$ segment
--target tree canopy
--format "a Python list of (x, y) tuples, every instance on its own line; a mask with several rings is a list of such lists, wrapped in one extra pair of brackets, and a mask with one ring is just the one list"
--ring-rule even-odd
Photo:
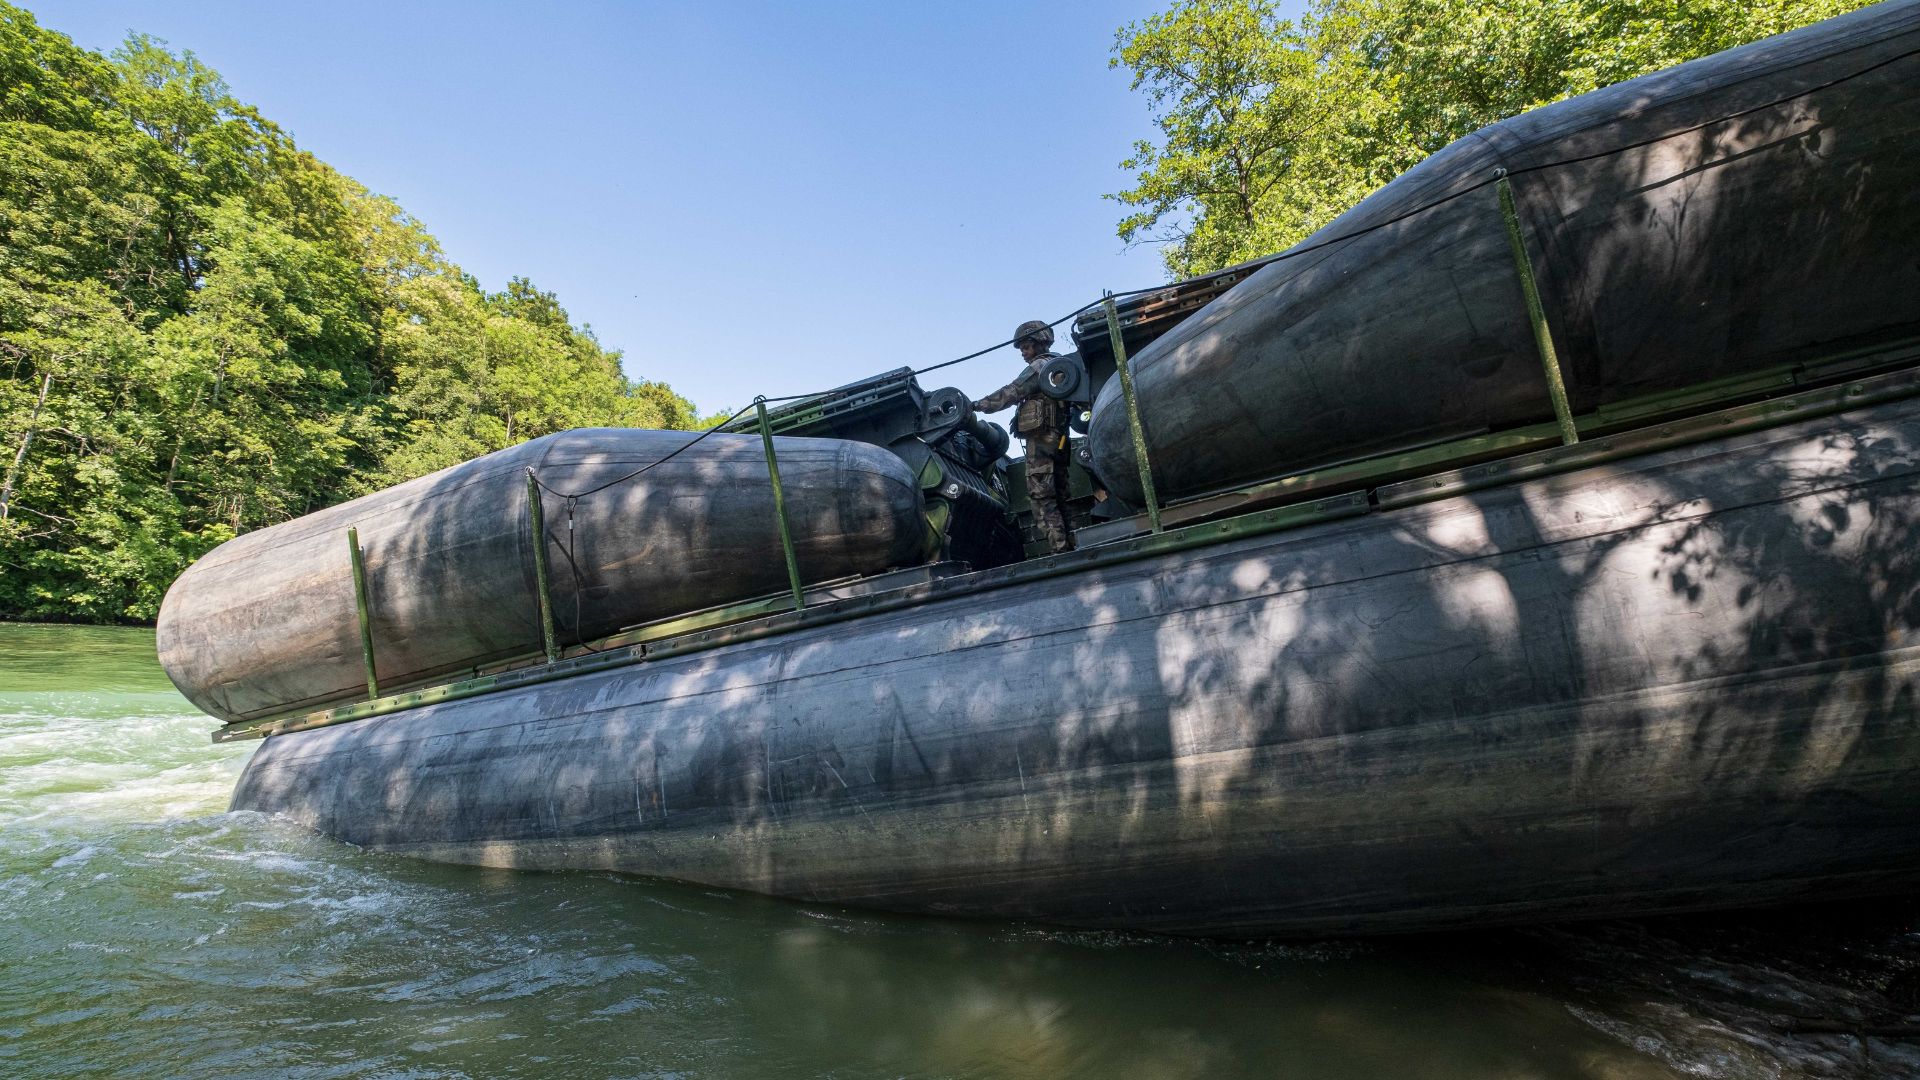
[(230, 536), (553, 431), (587, 424), (687, 428), (699, 421), (690, 403), (662, 384), (626, 379), (616, 354), (571, 320), (555, 296), (520, 277), (491, 294), (447, 259), (432, 236), (397, 205), (326, 166), (247, 104), (192, 54), (136, 34), (109, 57), (83, 49), (0, 0), (0, 594), (0, 617), (151, 620), (169, 582), (195, 557)]
[(1536, 107), (1865, 6), (1863, 0), (1313, 0), (1299, 20), (1283, 19), (1274, 0), (1179, 0), (1168, 11), (1118, 30), (1112, 64), (1131, 73), (1133, 88), (1145, 93), (1160, 133), (1157, 140), (1139, 142), (1122, 166), (1136, 172), (1134, 187), (1110, 196), (1133, 211), (1118, 224), (1124, 241), (1165, 241), (1164, 262), (1172, 277), (1192, 276), (1283, 250), (1311, 233), (1426, 156), (1480, 127)]

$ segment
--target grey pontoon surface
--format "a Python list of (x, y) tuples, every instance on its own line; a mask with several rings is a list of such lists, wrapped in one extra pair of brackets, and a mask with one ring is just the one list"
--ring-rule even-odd
[[(1551, 420), (1554, 416), (1494, 185), (1508, 171), (1573, 411), (1920, 333), (1920, 55), (1920, 1), (1898, 0), (1531, 111), (1464, 137), (1424, 161), (1297, 246), (1302, 254), (1265, 266), (1134, 357), (1139, 408), (1160, 495), (1174, 497), (1446, 439)], [(1090, 437), (1096, 470), (1129, 502), (1142, 497), (1117, 379), (1095, 401)]]
[[(366, 557), (377, 671), (384, 685), (405, 684), (540, 650), (542, 643), (526, 474), (529, 467), (556, 493), (583, 492), (622, 477), (687, 445), (689, 432), (583, 428), (542, 438), (224, 543), (183, 573), (166, 596), (157, 625), (159, 658), (176, 685), (199, 708), (228, 722), (365, 698), (368, 694), (346, 533), (355, 526)], [(574, 501), (548, 492), (543, 501), (555, 620), (566, 641), (597, 638), (625, 626), (788, 587), (763, 444), (758, 436), (720, 434), (638, 476)], [(781, 438), (774, 440), (800, 567), (809, 582), (873, 573), (926, 561), (928, 536), (917, 479), (900, 459), (878, 447), (831, 439)]]

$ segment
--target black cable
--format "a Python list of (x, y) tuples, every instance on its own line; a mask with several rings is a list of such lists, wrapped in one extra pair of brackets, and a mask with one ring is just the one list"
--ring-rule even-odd
[[(910, 373), (916, 376), (949, 367), (987, 354), (1014, 343), (1019, 339), (1015, 338), (1000, 342), (988, 347), (955, 359), (914, 370)], [(1049, 329), (1074, 318), (1086, 311), (1103, 304), (1108, 297), (1103, 297), (1099, 300), (1093, 301), (1047, 324)], [(1112, 294), (1112, 299), (1135, 295), (1141, 292), (1161, 291), (1173, 285), (1161, 285), (1148, 289)]]
[[(1325, 248), (1394, 225), (1496, 183), (1504, 176), (1510, 178), (1586, 162), (1625, 152), (1698, 131), (1829, 89), (1920, 53), (1920, 47), (1893, 56), (1869, 66), (1795, 93), (1675, 131), (1666, 132), (1602, 151), (1510, 170), (1501, 169), (1492, 176), (1460, 190), (1385, 220), (1349, 233), (1240, 264), (1247, 269), (1258, 268)], [(1173, 287), (1165, 285), (1113, 295), (1128, 296)]]
[[(1574, 165), (1625, 152), (1701, 130), (1829, 89), (1920, 53), (1918, 47), (1809, 88), (1675, 131), (1670, 131), (1602, 151), (1510, 170), (1500, 169), (1491, 176), (1459, 190), (1386, 219), (1352, 231), (1241, 264), (1244, 269), (1253, 270), (1353, 240), (1400, 223), (1508, 178)], [(586, 491), (570, 494), (556, 491), (535, 478), (535, 483), (544, 491), (573, 501), (632, 479), (682, 453), (756, 406), (749, 405), (655, 462)], [(1109, 301), (1167, 290), (1179, 286), (1174, 282), (1104, 295), (1047, 324), (1050, 329)], [(957, 358), (910, 371), (915, 377), (975, 359), (1017, 342), (1014, 337)], [(756, 404), (792, 401), (819, 396), (824, 391), (757, 399)]]
[(661, 458), (620, 477), (584, 491), (571, 493), (559, 491), (546, 485), (529, 469), (536, 483), (543, 491), (561, 498), (576, 500), (619, 484), (638, 476), (676, 457), (760, 404), (786, 402), (817, 396), (819, 392), (757, 398), (755, 403), (742, 408), (721, 422), (703, 431), (693, 439)]
[(576, 555), (575, 538), (575, 509), (577, 498), (569, 497), (566, 504), (567, 522), (567, 544), (566, 553), (574, 585), (573, 589), (575, 613), (573, 632), (577, 646), (586, 649), (590, 654), (601, 651), (586, 642), (583, 632), (582, 597), (584, 586)]
[(1687, 134), (1808, 96), (1863, 76), (1894, 63), (1920, 54), (1920, 47), (1887, 58), (1877, 63), (1798, 92), (1709, 120), (1687, 128), (1650, 137), (1633, 143), (1607, 150), (1514, 170), (1508, 175), (1521, 175), (1580, 163), (1642, 147), (1681, 135)]

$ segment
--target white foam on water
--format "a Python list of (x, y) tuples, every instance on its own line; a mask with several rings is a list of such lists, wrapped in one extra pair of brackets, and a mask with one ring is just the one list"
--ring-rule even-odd
[(84, 864), (92, 859), (100, 851), (96, 846), (88, 845), (74, 852), (56, 859), (52, 865), (52, 869), (61, 869)]
[[(251, 744), (211, 745), (209, 720), (162, 692), (0, 693), (0, 1055), (2, 1076), (31, 1060), (41, 1073), (230, 1076), (844, 1075), (1103, 1076), (1266, 1075), (1283, 1058), (1300, 1075), (1526, 1076), (1550, 1080), (1669, 1077), (1785, 1061), (1779, 1054), (1690, 1035), (1684, 1018), (1543, 1006), (1512, 1022), (1500, 1010), (1516, 996), (1398, 962), (1393, 945), (1193, 945), (1145, 935), (893, 919), (596, 874), (518, 874), (439, 866), (369, 853), (270, 816), (224, 810)], [(1586, 1039), (1574, 1057), (1550, 1052), (1555, 1043)]]

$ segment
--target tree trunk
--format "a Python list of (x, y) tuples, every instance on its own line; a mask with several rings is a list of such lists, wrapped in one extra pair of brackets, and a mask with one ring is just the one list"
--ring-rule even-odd
[[(181, 430), (177, 433), (175, 445), (170, 459), (166, 477), (162, 489), (169, 493), (176, 478), (179, 459), (184, 446), (187, 421), (199, 411), (205, 388), (196, 391), (195, 399), (186, 412), (181, 421)], [(216, 381), (216, 398), (218, 384)]]
[(14, 485), (24, 461), (34, 434), (37, 421), (49, 393), (53, 378), (50, 372), (43, 377), (43, 382), (34, 408), (30, 416), (14, 459), (0, 487), (0, 522), (6, 521), (9, 515)]

